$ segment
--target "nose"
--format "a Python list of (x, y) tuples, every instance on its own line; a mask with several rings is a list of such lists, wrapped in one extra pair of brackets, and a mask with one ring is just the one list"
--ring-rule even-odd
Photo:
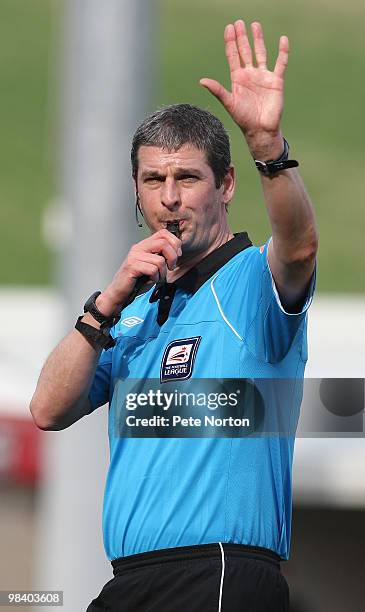
[(174, 210), (180, 206), (180, 198), (178, 186), (175, 180), (171, 178), (167, 177), (165, 181), (162, 183), (161, 194), (161, 202), (164, 206), (170, 210)]

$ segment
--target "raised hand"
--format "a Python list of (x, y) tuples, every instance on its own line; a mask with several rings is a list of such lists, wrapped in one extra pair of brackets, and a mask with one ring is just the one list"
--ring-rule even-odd
[(281, 36), (279, 44), (279, 51), (274, 71), (267, 70), (267, 55), (262, 27), (260, 23), (256, 22), (251, 25), (253, 37), (256, 65), (254, 65), (253, 51), (248, 38), (245, 23), (241, 20), (237, 20), (234, 25), (230, 24), (226, 26), (224, 35), (226, 56), (229, 64), (231, 81), (231, 91), (226, 90), (218, 81), (206, 78), (200, 80), (200, 84), (207, 88), (211, 93), (215, 95), (244, 133), (249, 143), (260, 147), (260, 143), (268, 143), (268, 139), (280, 141), (279, 149), (282, 147), (282, 140), (278, 137), (280, 133), (280, 121), (283, 110), (284, 96), (284, 75), (288, 63), (289, 43), (287, 36)]

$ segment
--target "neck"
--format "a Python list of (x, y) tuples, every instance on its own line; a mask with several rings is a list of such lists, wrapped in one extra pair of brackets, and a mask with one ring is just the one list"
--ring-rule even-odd
[(196, 265), (209, 254), (214, 251), (234, 237), (233, 233), (232, 233), (228, 227), (227, 230), (224, 234), (218, 236), (214, 242), (210, 244), (207, 248), (200, 252), (193, 255), (184, 257), (184, 254), (178, 261), (176, 268), (172, 271), (168, 270), (167, 273), (167, 282), (173, 282), (185, 274), (185, 273)]

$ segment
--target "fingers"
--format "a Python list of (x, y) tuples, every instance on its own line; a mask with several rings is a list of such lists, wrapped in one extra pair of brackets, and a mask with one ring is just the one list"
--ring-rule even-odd
[[(236, 20), (234, 25), (230, 24), (226, 26), (224, 34), (225, 50), (231, 72), (243, 68), (252, 68), (254, 63), (252, 50), (244, 20)], [(258, 22), (253, 22), (251, 26), (256, 64), (259, 69), (267, 70), (267, 53), (262, 25)], [(282, 77), (288, 64), (289, 42), (287, 36), (282, 36), (280, 39), (278, 58), (275, 69), (275, 73)], [(222, 92), (216, 88), (214, 90), (208, 86), (208, 89), (221, 100)]]
[(133, 263), (134, 272), (136, 276), (140, 276), (144, 275), (149, 276), (152, 280), (156, 282), (161, 281), (166, 279), (166, 262), (163, 256), (155, 254), (149, 253), (139, 253)]
[(250, 43), (248, 37), (245, 24), (243, 20), (237, 20), (234, 25), (235, 37), (239, 53), (240, 59), (244, 67), (252, 67), (253, 63), (252, 52)]
[(288, 64), (289, 50), (289, 41), (287, 36), (281, 36), (279, 43), (279, 52), (274, 71), (275, 74), (283, 79)]
[(240, 57), (237, 44), (237, 39), (236, 35), (235, 28), (232, 24), (226, 26), (224, 33), (225, 51), (230, 70), (232, 72), (240, 68), (241, 68), (241, 64)]
[[(152, 253), (134, 248), (132, 248), (123, 266), (122, 276), (124, 282), (127, 278), (131, 286), (129, 290), (131, 290), (136, 280), (140, 277), (144, 275), (148, 276), (152, 280), (156, 282), (166, 279), (166, 274), (167, 268), (173, 269), (174, 265), (170, 262), (167, 267), (167, 259), (162, 254)], [(176, 256), (172, 259), (176, 262)]]
[(258, 22), (254, 22), (251, 27), (253, 35), (254, 45), (257, 66), (257, 68), (267, 70), (267, 54), (264, 39), (263, 30), (261, 24)]
[(230, 105), (231, 99), (231, 93), (224, 88), (220, 83), (215, 80), (211, 79), (204, 78), (199, 80), (200, 84), (210, 91), (223, 105), (224, 107), (228, 109)]
[(172, 270), (176, 267), (177, 260), (179, 255), (176, 249), (171, 246), (171, 245), (164, 243), (163, 242), (156, 252), (160, 255), (162, 255), (169, 269)]
[(162, 229), (149, 237), (132, 246), (126, 258), (114, 277), (112, 282), (108, 288), (108, 293), (112, 295), (114, 304), (122, 304), (134, 289), (137, 279), (144, 275), (148, 277), (155, 282), (166, 279), (166, 272), (168, 267), (171, 270), (175, 268), (178, 259), (182, 254), (181, 246), (182, 241), (166, 229)]
[(140, 247), (147, 251), (152, 252), (159, 252), (159, 248), (166, 243), (171, 245), (180, 256), (181, 254), (181, 247), (182, 243), (181, 239), (176, 236), (166, 229), (161, 229), (153, 234), (149, 237), (141, 241), (134, 246), (138, 248)]
[(153, 254), (153, 256), (162, 256), (161, 258), (171, 271), (174, 269), (176, 265), (178, 257), (182, 256), (181, 244), (181, 240), (166, 230), (161, 230), (150, 237), (135, 245), (131, 250), (136, 258), (140, 259), (141, 253), (144, 258), (144, 254)]

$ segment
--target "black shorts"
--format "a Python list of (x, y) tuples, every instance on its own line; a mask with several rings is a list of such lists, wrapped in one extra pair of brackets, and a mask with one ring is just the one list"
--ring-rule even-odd
[(289, 591), (287, 583), (281, 572), (279, 556), (267, 549), (236, 544), (218, 544), (210, 544), (166, 549), (133, 555), (112, 561), (114, 578), (105, 585), (100, 594), (87, 608), (87, 612), (289, 612)]

